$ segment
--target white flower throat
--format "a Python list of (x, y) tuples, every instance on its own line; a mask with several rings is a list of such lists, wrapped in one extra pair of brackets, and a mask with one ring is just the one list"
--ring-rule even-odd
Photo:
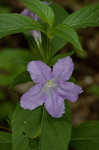
[(48, 90), (50, 88), (56, 87), (57, 85), (54, 80), (47, 80), (44, 86), (45, 90)]

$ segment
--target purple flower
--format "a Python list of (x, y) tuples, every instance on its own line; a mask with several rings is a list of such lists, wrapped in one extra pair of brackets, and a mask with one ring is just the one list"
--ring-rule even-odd
[[(36, 21), (40, 21), (40, 18), (34, 13), (28, 9), (24, 9), (21, 13), (22, 15), (27, 16), (31, 18)], [(32, 32), (31, 30), (31, 34), (34, 38), (37, 44), (39, 45), (40, 42), (41, 44), (41, 32), (37, 30), (33, 30)], [(45, 1), (43, 1), (44, 4), (48, 5), (52, 4)]]
[(61, 117), (64, 112), (65, 112), (64, 99), (66, 99), (72, 102), (74, 102), (78, 99), (78, 95), (83, 92), (82, 91), (81, 87), (78, 86), (71, 82), (68, 82), (69, 79), (72, 74), (74, 66), (71, 58), (68, 55), (68, 57), (61, 59), (53, 66), (53, 70), (51, 70), (51, 68), (42, 62), (40, 61), (31, 61), (28, 65), (28, 70), (30, 74), (31, 78), (36, 84), (35, 86), (34, 86), (27, 92), (21, 97), (21, 106), (25, 109), (33, 110), (34, 109), (39, 106), (44, 104), (45, 107), (49, 114), (53, 117), (57, 118)]

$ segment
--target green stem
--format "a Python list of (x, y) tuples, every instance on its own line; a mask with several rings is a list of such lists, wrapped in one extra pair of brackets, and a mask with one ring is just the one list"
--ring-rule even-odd
[(42, 46), (42, 44), (40, 44), (40, 46), (38, 48), (40, 53), (42, 57), (44, 62), (46, 63), (47, 61), (46, 56), (44, 52), (44, 50)]

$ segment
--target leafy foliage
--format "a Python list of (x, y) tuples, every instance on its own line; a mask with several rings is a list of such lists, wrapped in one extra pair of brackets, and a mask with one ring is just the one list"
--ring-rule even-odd
[(18, 14), (14, 14), (6, 13), (3, 14), (4, 13), (0, 14), (0, 38), (2, 38), (8, 35), (16, 33), (24, 32), (34, 30), (38, 30), (42, 31), (43, 29), (43, 27), (37, 22), (30, 18), (29, 17)]
[(41, 150), (51, 150), (49, 149), (53, 150), (57, 149), (58, 150), (68, 150), (68, 147), (71, 135), (71, 117), (69, 105), (70, 104), (66, 103), (66, 112), (63, 117), (59, 118), (61, 119), (56, 119), (49, 116), (47, 112), (44, 113), (44, 115), (42, 125), (42, 131), (40, 144)]
[(69, 42), (73, 44), (75, 48), (79, 50), (82, 49), (81, 46), (78, 36), (74, 29), (69, 26), (65, 24), (61, 24), (56, 27), (56, 32), (55, 32), (57, 36), (58, 36)]
[(29, 138), (28, 140), (27, 136), (33, 138), (38, 135), (39, 132), (38, 132), (40, 128), (41, 116), (42, 115), (41, 111), (41, 107), (32, 111), (26, 110), (23, 109), (18, 106), (15, 111), (13, 116), (12, 123), (12, 132), (13, 130), (12, 138), (13, 146), (13, 150), (16, 150), (21, 147), (21, 150), (26, 150), (29, 149), (27, 150), (31, 149), (29, 147)]
[(63, 24), (67, 24), (76, 29), (83, 28), (91, 27), (95, 27), (99, 26), (99, 3), (91, 5), (90, 5), (83, 8), (78, 11), (75, 12), (67, 17), (63, 22)]
[(53, 9), (55, 16), (55, 24), (54, 22), (55, 26), (63, 22), (64, 20), (64, 18), (65, 20), (68, 15), (68, 12), (67, 14), (66, 10), (56, 3), (52, 2), (53, 3), (49, 6)]
[[(68, 149), (68, 147), (71, 135), (71, 117), (69, 105), (70, 104), (66, 103), (66, 112), (62, 118), (58, 119), (52, 118), (45, 110), (40, 107), (32, 111), (25, 110), (19, 107), (19, 106), (17, 107), (13, 116), (12, 123), (13, 134), (12, 137), (13, 146), (13, 150), (17, 150), (20, 146), (22, 150), (26, 150), (26, 149), (30, 150), (29, 139), (29, 138), (33, 140), (32, 142), (32, 146), (34, 145), (35, 139), (37, 139), (39, 136), (39, 140), (37, 143), (36, 149), (38, 147), (42, 150), (50, 149), (54, 150), (57, 146), (57, 150), (61, 150), (60, 149), (64, 150)], [(60, 146), (60, 141), (63, 144), (61, 145)]]

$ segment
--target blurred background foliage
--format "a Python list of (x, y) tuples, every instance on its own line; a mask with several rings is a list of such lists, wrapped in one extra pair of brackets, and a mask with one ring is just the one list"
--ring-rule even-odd
[[(99, 118), (99, 28), (89, 28), (87, 29), (79, 30), (80, 39), (84, 49), (86, 51), (87, 55), (83, 56), (79, 55), (77, 56), (73, 55), (73, 60), (75, 64), (75, 70), (73, 74), (74, 76), (77, 80), (79, 84), (83, 87), (84, 91), (84, 92), (80, 97), (78, 101), (74, 104), (71, 104), (71, 109), (73, 113), (73, 124), (78, 124), (85, 121), (86, 120), (98, 120)], [(23, 51), (23, 48), (27, 50), (25, 55), (27, 55), (28, 51), (28, 43), (25, 38), (23, 34), (15, 34), (13, 35), (7, 36), (6, 38), (0, 39), (0, 130), (3, 131), (7, 131), (11, 132), (10, 129), (10, 119), (13, 112), (15, 108), (16, 102), (20, 100), (19, 99), (18, 95), (20, 95), (26, 91), (33, 84), (30, 82), (26, 83), (16, 86), (15, 89), (9, 88), (9, 84), (11, 79), (14, 78), (15, 73), (16, 75), (16, 70), (20, 70), (20, 67), (22, 67), (22, 61), (20, 62), (21, 58), (25, 57), (23, 55), (19, 56), (20, 60), (15, 59), (15, 60), (11, 58), (12, 57), (8, 55), (7, 54), (6, 59), (7, 60), (3, 59), (4, 53), (4, 51), (8, 50), (12, 50), (16, 58), (18, 57), (18, 53), (14, 53), (15, 49), (20, 49), (18, 50)], [(89, 4), (99, 2), (99, 0), (53, 0), (58, 3), (67, 10), (68, 13), (70, 14)], [(20, 1), (16, 0), (0, 0), (0, 13), (4, 13), (8, 12), (13, 13), (20, 13), (24, 8), (24, 7)], [(67, 50), (71, 50), (71, 45), (67, 44), (61, 51), (60, 53), (63, 53), (67, 51)], [(5, 62), (8, 62), (8, 63), (6, 67), (1, 64), (7, 63)], [(12, 61), (12, 65), (10, 62), (8, 61)]]

